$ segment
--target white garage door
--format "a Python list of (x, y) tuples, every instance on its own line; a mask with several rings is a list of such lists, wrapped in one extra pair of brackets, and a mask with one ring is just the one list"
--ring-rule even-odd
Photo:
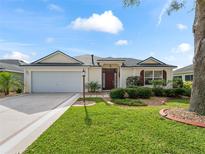
[(59, 72), (55, 71), (57, 72), (32, 72), (32, 92), (81, 92), (82, 90), (82, 77), (81, 72)]

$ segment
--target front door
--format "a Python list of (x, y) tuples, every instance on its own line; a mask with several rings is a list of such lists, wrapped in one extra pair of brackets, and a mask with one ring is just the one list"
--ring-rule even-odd
[(116, 70), (114, 69), (103, 69), (103, 83), (104, 81), (103, 86), (103, 90), (110, 90), (116, 87), (116, 81), (117, 83), (116, 76)]

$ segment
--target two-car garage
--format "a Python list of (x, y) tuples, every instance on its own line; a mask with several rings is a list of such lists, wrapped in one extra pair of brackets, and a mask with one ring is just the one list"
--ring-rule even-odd
[(31, 74), (31, 92), (35, 93), (42, 92), (82, 92), (82, 75), (80, 71), (32, 71)]

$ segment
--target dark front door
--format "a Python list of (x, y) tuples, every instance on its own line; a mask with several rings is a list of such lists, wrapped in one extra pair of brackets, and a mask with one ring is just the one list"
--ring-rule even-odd
[(103, 79), (104, 77), (103, 81), (104, 81), (103, 85), (104, 85), (103, 89), (106, 90), (110, 90), (114, 88), (115, 88), (116, 80), (116, 70), (114, 69), (103, 69)]

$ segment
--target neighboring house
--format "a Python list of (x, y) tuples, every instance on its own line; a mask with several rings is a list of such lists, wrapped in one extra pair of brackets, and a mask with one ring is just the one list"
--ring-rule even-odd
[(23, 62), (25, 61), (14, 59), (0, 59), (0, 72), (11, 72), (16, 74), (20, 76), (20, 77), (23, 81), (24, 73), (24, 69), (21, 67), (19, 66), (27, 63)]
[(172, 80), (172, 71), (175, 66), (169, 65), (162, 62), (152, 57), (150, 57), (144, 60), (139, 60), (131, 58), (114, 58), (110, 57), (106, 58), (102, 58), (91, 55), (78, 56), (74, 58), (60, 51), (56, 51), (30, 64), (23, 65), (25, 73), (24, 82), (25, 88), (25, 92), (29, 93), (34, 92), (82, 92), (82, 72), (84, 68), (86, 74), (85, 81), (87, 83), (91, 81), (96, 81), (102, 85), (102, 90), (108, 90), (119, 87), (126, 87), (126, 81), (128, 77), (133, 76), (140, 76), (141, 83), (146, 86), (149, 85), (151, 80), (157, 80), (161, 79), (168, 80)]
[(173, 78), (179, 78), (183, 80), (184, 81), (193, 81), (193, 65), (190, 65), (176, 70), (174, 71), (173, 72)]

